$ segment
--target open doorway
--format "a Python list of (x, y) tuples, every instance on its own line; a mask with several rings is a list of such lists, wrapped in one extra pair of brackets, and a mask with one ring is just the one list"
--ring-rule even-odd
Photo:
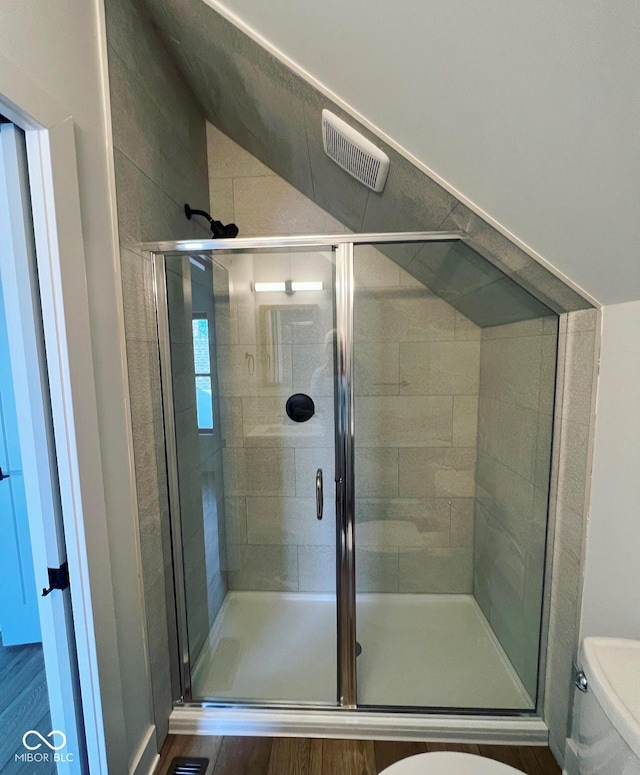
[[(23, 132), (7, 120), (0, 123), (0, 568), (0, 723), (3, 733), (0, 740), (0, 771), (6, 775), (28, 771), (37, 774), (86, 772), (69, 584), (54, 439), (34, 242), (25, 137)], [(49, 586), (40, 587), (35, 579), (43, 580), (43, 570)]]

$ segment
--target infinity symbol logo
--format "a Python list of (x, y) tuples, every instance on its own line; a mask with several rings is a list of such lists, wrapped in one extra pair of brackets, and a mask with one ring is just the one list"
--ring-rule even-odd
[[(47, 736), (48, 739), (55, 735), (59, 735), (62, 741), (59, 745), (55, 745), (47, 739), (36, 730), (28, 730), (23, 736), (22, 740), (24, 747), (31, 751), (38, 750), (43, 743), (53, 751), (57, 751), (63, 748), (66, 744), (66, 736), (63, 732), (56, 730), (52, 730)], [(41, 741), (35, 745), (29, 745), (27, 741), (28, 737), (35, 735)]]

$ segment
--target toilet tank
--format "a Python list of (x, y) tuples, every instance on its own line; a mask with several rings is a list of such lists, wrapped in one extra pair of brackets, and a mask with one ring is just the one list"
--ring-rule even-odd
[(587, 680), (587, 692), (578, 692), (578, 739), (577, 744), (580, 775), (640, 775), (640, 641), (621, 639), (593, 637), (584, 639), (580, 654), (580, 667)]

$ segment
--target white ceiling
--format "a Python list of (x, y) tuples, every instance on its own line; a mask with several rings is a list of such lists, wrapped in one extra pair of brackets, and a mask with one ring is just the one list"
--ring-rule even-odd
[(441, 177), (448, 185), (604, 304), (640, 299), (640, 4), (633, 0), (604, 3), (600, 0), (539, 0), (533, 3), (491, 0), (475, 5), (465, 0), (449, 0), (437, 4), (423, 0), (405, 0), (393, 4), (375, 0), (223, 0), (206, 0), (212, 7), (239, 20)]

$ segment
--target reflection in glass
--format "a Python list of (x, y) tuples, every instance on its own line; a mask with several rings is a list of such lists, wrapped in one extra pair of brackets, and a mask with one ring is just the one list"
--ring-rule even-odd
[(198, 427), (200, 431), (213, 429), (213, 404), (210, 359), (209, 321), (205, 315), (194, 315), (192, 324), (197, 412)]

